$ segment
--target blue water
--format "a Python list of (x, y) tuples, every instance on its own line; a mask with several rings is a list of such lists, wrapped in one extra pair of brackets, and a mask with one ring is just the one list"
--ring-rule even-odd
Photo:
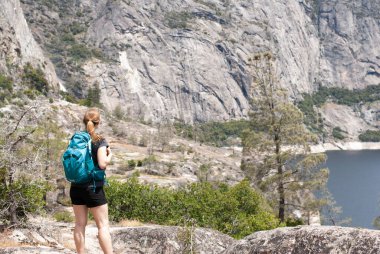
[(342, 207), (343, 210), (342, 217), (349, 217), (353, 220), (350, 226), (356, 227), (373, 228), (372, 223), (375, 217), (380, 216), (380, 150), (365, 150), (363, 151), (331, 151), (327, 152), (328, 158), (326, 164), (330, 171), (328, 183), (328, 188), (334, 197), (337, 205)]

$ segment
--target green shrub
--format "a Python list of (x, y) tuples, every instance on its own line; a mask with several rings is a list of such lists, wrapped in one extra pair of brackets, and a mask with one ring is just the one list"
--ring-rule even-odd
[(10, 221), (11, 216), (12, 216), (10, 207), (13, 206), (15, 207), (15, 214), (20, 222), (26, 221), (26, 215), (29, 213), (37, 213), (41, 211), (45, 205), (44, 197), (45, 197), (47, 192), (50, 188), (46, 182), (38, 181), (32, 181), (26, 178), (20, 178), (11, 184), (6, 186), (1, 184), (0, 189), (0, 212), (0, 220)]
[(136, 161), (134, 160), (128, 160), (127, 164), (128, 162), (128, 168), (130, 169), (134, 169), (136, 166)]
[(71, 24), (70, 24), (69, 28), (73, 35), (79, 34), (80, 33), (85, 32), (87, 31), (87, 27), (86, 26), (81, 24), (78, 22), (75, 21)]
[(101, 97), (101, 91), (98, 83), (95, 83), (93, 86), (88, 89), (87, 96), (85, 100), (84, 98), (83, 105), (85, 106), (92, 107), (96, 106), (97, 107), (102, 107), (102, 105), (100, 101)]
[(70, 57), (74, 59), (76, 61), (83, 61), (87, 60), (92, 57), (92, 53), (91, 50), (84, 45), (82, 44), (75, 44), (71, 46), (71, 47), (68, 51), (70, 55)]
[(242, 131), (250, 127), (249, 121), (245, 120), (233, 120), (226, 122), (210, 122), (196, 125), (192, 126), (181, 123), (175, 123), (174, 125), (176, 132), (176, 134), (185, 138), (194, 139), (200, 142), (220, 147), (221, 146), (225, 146), (232, 145), (227, 141), (231, 138), (241, 137)]
[(68, 92), (60, 91), (60, 95), (61, 95), (63, 100), (65, 100), (69, 102), (78, 104), (79, 102), (79, 101), (76, 97), (69, 93)]
[(49, 85), (42, 70), (39, 68), (35, 68), (29, 63), (27, 63), (24, 67), (22, 78), (23, 79), (23, 83), (27, 85), (30, 89), (34, 89), (40, 92), (46, 96), (48, 93), (49, 89)]
[(255, 190), (250, 187), (249, 182), (245, 180), (236, 185), (231, 187), (224, 184), (213, 185), (210, 183), (195, 183), (179, 189), (175, 190), (168, 188), (140, 184), (136, 178), (131, 178), (123, 183), (110, 180), (110, 186), (106, 188), (110, 218), (115, 221), (120, 221), (126, 219), (136, 219), (143, 222), (155, 223), (169, 225), (181, 225), (183, 218), (188, 218), (194, 220), (195, 224), (201, 227), (209, 227), (230, 235), (236, 238), (240, 238), (259, 230), (265, 230), (274, 228), (278, 226), (279, 222), (265, 201)]
[(363, 142), (380, 142), (380, 131), (368, 130), (367, 131), (359, 135), (359, 140)]
[(61, 222), (72, 222), (74, 221), (74, 217), (72, 215), (69, 211), (59, 211), (61, 212), (56, 212), (53, 216), (56, 221)]
[(334, 138), (341, 140), (345, 139), (345, 137), (342, 132), (344, 131), (339, 127), (334, 127), (336, 128), (333, 128), (332, 134)]
[(151, 155), (149, 155), (149, 156), (145, 158), (142, 160), (142, 164), (143, 166), (150, 165), (158, 161), (156, 157), (157, 156)]
[(165, 14), (165, 23), (171, 28), (179, 28), (183, 29), (188, 28), (188, 22), (192, 19), (192, 15), (188, 12), (184, 11), (178, 12), (172, 11)]
[(23, 93), (24, 93), (28, 98), (33, 100), (36, 99), (37, 95), (38, 96), (42, 94), (38, 91), (34, 89), (26, 89), (26, 91), (25, 89)]
[(92, 56), (98, 59), (105, 61), (107, 60), (107, 56), (104, 53), (100, 48), (92, 48), (91, 51)]
[(14, 91), (13, 90), (13, 80), (9, 77), (5, 76), (1, 74), (0, 75), (0, 89), (2, 90), (6, 90), (10, 92)]
[(143, 134), (140, 138), (138, 144), (139, 146), (143, 147), (147, 147), (149, 142), (147, 135), (149, 134)]
[(202, 164), (199, 168), (197, 174), (198, 178), (201, 182), (209, 180), (208, 179), (208, 177), (211, 166), (210, 164)]
[(119, 120), (123, 120), (124, 118), (125, 113), (124, 112), (120, 105), (120, 104), (116, 106), (113, 111), (113, 115)]
[(303, 225), (305, 224), (301, 218), (287, 218), (285, 222), (286, 226), (291, 227), (297, 226), (299, 225)]
[(74, 44), (75, 42), (76, 41), (74, 36), (72, 35), (74, 34), (68, 33), (63, 33), (61, 36), (61, 41), (67, 44)]
[(3, 104), (3, 101), (4, 103), (7, 99), (9, 101), (12, 97), (12, 93), (6, 90), (4, 91), (0, 91), (0, 108)]

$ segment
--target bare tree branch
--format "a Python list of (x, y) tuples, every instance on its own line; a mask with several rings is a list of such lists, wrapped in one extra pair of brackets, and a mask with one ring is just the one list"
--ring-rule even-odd
[(11, 132), (6, 135), (7, 140), (10, 136), (11, 136), (17, 131), (20, 124), (23, 119), (27, 114), (27, 113), (31, 112), (32, 109), (36, 108), (36, 106), (32, 106), (30, 107), (22, 113), (18, 120), (17, 121), (17, 122), (14, 128)]

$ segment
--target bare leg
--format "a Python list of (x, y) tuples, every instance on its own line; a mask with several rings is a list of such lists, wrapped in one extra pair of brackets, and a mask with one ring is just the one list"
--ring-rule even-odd
[(88, 210), (87, 206), (85, 205), (73, 205), (73, 207), (75, 218), (74, 239), (77, 252), (77, 253), (81, 254), (85, 253), (85, 229), (87, 224)]
[(90, 208), (90, 210), (95, 220), (96, 224), (98, 228), (98, 235), (99, 243), (102, 249), (105, 254), (109, 254), (113, 253), (112, 242), (110, 233), (109, 229), (108, 210), (108, 206), (109, 205), (105, 204), (100, 206)]

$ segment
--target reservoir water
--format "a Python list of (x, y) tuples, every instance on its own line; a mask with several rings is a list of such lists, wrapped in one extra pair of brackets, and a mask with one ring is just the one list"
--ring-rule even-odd
[(328, 184), (328, 188), (332, 194), (338, 206), (342, 206), (343, 212), (342, 217), (350, 217), (352, 220), (351, 226), (355, 227), (374, 228), (372, 224), (375, 217), (380, 216), (380, 150), (364, 150), (360, 151), (331, 151), (327, 152), (328, 158), (326, 164), (330, 171)]

